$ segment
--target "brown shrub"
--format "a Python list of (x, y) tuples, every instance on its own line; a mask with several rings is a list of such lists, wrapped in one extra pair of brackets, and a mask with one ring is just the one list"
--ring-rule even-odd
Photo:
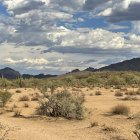
[(123, 93), (119, 91), (118, 90), (115, 94), (116, 97), (120, 97), (123, 96)]
[(114, 115), (127, 115), (131, 112), (130, 111), (129, 107), (128, 107), (124, 105), (120, 104), (121, 105), (117, 105), (111, 109), (111, 114)]
[(97, 91), (96, 90), (95, 95), (98, 96), (102, 95), (101, 91)]
[(24, 95), (20, 97), (19, 100), (20, 101), (29, 101), (29, 97), (26, 95)]

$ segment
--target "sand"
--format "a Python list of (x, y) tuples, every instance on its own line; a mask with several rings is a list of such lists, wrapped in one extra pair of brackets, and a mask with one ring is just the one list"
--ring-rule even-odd
[[(26, 89), (12, 89), (9, 90), (13, 95), (11, 100), (7, 104), (5, 108), (6, 112), (1, 109), (0, 121), (1, 125), (0, 126), (0, 136), (5, 138), (3, 140), (137, 140), (136, 136), (132, 132), (137, 129), (135, 127), (137, 121), (133, 116), (140, 112), (140, 100), (132, 101), (123, 101), (118, 97), (114, 96), (116, 89), (94, 88), (91, 89), (87, 88), (76, 89), (74, 88), (69, 88), (69, 91), (74, 92), (79, 92), (85, 94), (86, 101), (84, 105), (87, 109), (87, 114), (85, 120), (67, 120), (63, 118), (59, 118), (41, 117), (35, 115), (35, 111), (38, 106), (38, 102), (30, 100), (37, 95), (42, 96), (40, 92), (36, 89)], [(109, 114), (110, 109), (117, 104), (122, 104), (126, 105), (130, 107), (131, 111), (129, 116), (120, 116), (122, 115), (113, 116)], [(29, 101), (19, 101), (19, 98), (24, 95), (27, 95), (29, 98)], [(20, 111), (21, 115), (20, 117), (13, 117), (15, 111)], [(95, 92), (99, 90), (102, 92), (102, 95), (96, 97)], [(95, 127), (91, 127), (91, 122), (96, 122), (99, 124)], [(62, 90), (62, 88), (58, 88), (56, 92)], [(21, 93), (16, 93), (17, 90), (21, 90)], [(28, 107), (25, 107), (25, 103), (28, 104)]]

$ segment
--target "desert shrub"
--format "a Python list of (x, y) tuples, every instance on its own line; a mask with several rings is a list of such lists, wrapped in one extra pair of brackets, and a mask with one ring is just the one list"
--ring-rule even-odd
[(1, 90), (0, 95), (0, 101), (2, 102), (1, 106), (4, 106), (8, 101), (11, 97), (12, 96), (11, 93), (7, 92), (9, 91), (2, 92)]
[(99, 96), (102, 95), (101, 91), (97, 91), (96, 90), (95, 95)]
[(90, 84), (90, 85), (94, 85), (93, 86), (98, 84), (100, 82), (98, 77), (94, 75), (89, 77), (86, 79), (86, 82)]
[(111, 109), (111, 114), (114, 115), (128, 115), (130, 111), (129, 107), (128, 107), (124, 105), (120, 105), (122, 104), (118, 105), (117, 105)]
[(110, 138), (112, 139), (110, 140), (128, 140), (126, 139), (121, 136), (114, 136)]
[(50, 100), (47, 102), (42, 102), (41, 101), (40, 106), (37, 111), (37, 114), (42, 115), (44, 115), (56, 117), (63, 117), (69, 119), (83, 119), (84, 117), (84, 112), (85, 110), (83, 106), (84, 100), (84, 96), (78, 95), (73, 95), (66, 91), (63, 91), (63, 92), (51, 95), (48, 99)]
[(123, 93), (119, 91), (118, 90), (115, 94), (115, 96), (119, 97), (123, 96)]
[(117, 85), (115, 86), (119, 85), (117, 86), (125, 85), (125, 80), (122, 78), (118, 76), (114, 75), (115, 76), (111, 75), (108, 80), (108, 85)]
[(16, 93), (21, 93), (21, 90), (16, 90)]
[(17, 108), (19, 107), (15, 104), (14, 103), (12, 108)]
[(90, 122), (90, 126), (91, 128), (94, 127), (98, 126), (98, 122)]
[(89, 96), (93, 96), (93, 93), (90, 93)]
[(140, 130), (140, 121), (137, 121), (136, 128), (136, 129)]
[(110, 126), (103, 125), (103, 129), (102, 130), (107, 132), (111, 132), (116, 131), (115, 128), (114, 128)]
[(48, 86), (45, 85), (41, 85), (38, 87), (39, 89), (42, 94), (46, 94), (48, 90)]
[(70, 75), (68, 76), (63, 78), (63, 84), (67, 86), (76, 86), (77, 85), (77, 81), (74, 76)]
[(28, 109), (29, 105), (28, 103), (24, 103), (23, 107), (24, 106), (26, 109), (27, 107)]
[(55, 86), (53, 84), (50, 88), (51, 92), (51, 94), (54, 94), (55, 88)]
[(133, 96), (127, 95), (129, 96), (125, 96), (122, 100), (127, 101), (127, 100), (132, 101), (137, 100), (139, 99), (135, 96)]
[(123, 87), (120, 89), (120, 91), (125, 92), (129, 91), (126, 89), (128, 88)]
[(120, 89), (121, 91), (122, 87), (121, 85), (116, 85), (115, 84), (114, 89)]
[(21, 117), (21, 111), (19, 110), (15, 110), (14, 113), (13, 117)]
[(0, 81), (0, 86), (1, 88), (5, 88), (5, 89), (9, 87), (11, 83), (10, 81), (4, 78), (3, 77)]
[(29, 97), (26, 95), (24, 95), (20, 97), (19, 100), (20, 101), (29, 101)]
[(18, 87), (22, 88), (26, 86), (25, 85), (24, 79), (20, 78), (18, 78), (16, 82)]
[(134, 91), (128, 91), (124, 94), (131, 96), (137, 95), (136, 94), (136, 92)]
[(32, 96), (31, 101), (38, 101), (38, 97), (33, 97)]
[(140, 87), (136, 92), (137, 95), (140, 95)]

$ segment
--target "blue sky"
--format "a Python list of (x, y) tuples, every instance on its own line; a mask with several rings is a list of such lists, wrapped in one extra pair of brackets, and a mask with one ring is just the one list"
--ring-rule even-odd
[(0, 1), (0, 13), (3, 15), (8, 16), (8, 13), (6, 8)]
[(140, 0), (72, 0), (68, 1), (64, 0), (59, 1), (57, 0), (1, 0), (0, 5), (0, 44), (1, 52), (0, 50), (1, 68), (7, 66), (8, 66), (18, 70), (22, 73), (42, 73), (61, 74), (72, 70), (78, 68), (82, 70), (88, 67), (98, 68), (106, 65), (135, 57), (139, 57), (140, 51), (140, 20), (139, 12), (140, 6)]

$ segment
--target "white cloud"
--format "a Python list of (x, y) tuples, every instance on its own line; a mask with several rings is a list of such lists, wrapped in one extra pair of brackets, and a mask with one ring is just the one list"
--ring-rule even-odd
[(110, 48), (115, 49), (124, 48), (128, 46), (125, 44), (125, 40), (122, 33), (113, 33), (109, 31), (101, 29), (96, 29), (94, 30), (88, 29), (85, 31), (82, 30), (84, 29), (71, 30), (64, 28), (61, 27), (59, 33), (58, 31), (59, 29), (55, 31), (48, 33), (48, 34), (47, 38), (52, 41), (55, 45), (53, 46), (59, 46), (66, 47), (64, 46), (74, 47), (78, 47), (80, 49), (82, 47), (93, 48), (97, 48), (108, 49)]
[(23, 63), (29, 65), (44, 65), (48, 64), (48, 61), (47, 60), (43, 58), (33, 59), (29, 59), (25, 58), (20, 60), (14, 60), (11, 58), (6, 58), (5, 61), (6, 63), (13, 64), (18, 64)]
[[(140, 52), (139, 44), (140, 42), (140, 36), (135, 34), (140, 31), (140, 26), (139, 22), (133, 22), (133, 33), (126, 34), (121, 32), (115, 33), (107, 30), (118, 29), (124, 29), (124, 27), (118, 25), (110, 24), (109, 28), (103, 29), (96, 29), (85, 27), (87, 28), (79, 28), (71, 25), (77, 25), (78, 27), (77, 23), (82, 22), (89, 18), (88, 15), (93, 14), (93, 16), (103, 16), (112, 22), (116, 22), (130, 20), (140, 20), (139, 12), (139, 8), (140, 2), (136, 0), (72, 0), (68, 1), (64, 0), (1, 0), (6, 7), (10, 15), (5, 18), (4, 16), (0, 16), (0, 49), (1, 47), (0, 53), (1, 65), (8, 65), (13, 67), (24, 72), (23, 67), (28, 71), (32, 72), (33, 71), (49, 73), (62, 73), (77, 68), (83, 69), (90, 66), (97, 67), (104, 66), (101, 62), (110, 58), (114, 61), (123, 59), (130, 58), (135, 55), (136, 57)], [(78, 12), (83, 12), (84, 9), (88, 13), (86, 17), (75, 16), (82, 14)], [(89, 61), (94, 59), (94, 62)]]
[(140, 20), (139, 10), (140, 6), (140, 1), (138, 0), (114, 0), (114, 1), (112, 0), (112, 4), (111, 2), (109, 7), (108, 5), (108, 8), (106, 8), (102, 11), (101, 12), (99, 15), (101, 16), (105, 16), (107, 17), (109, 21), (113, 22), (128, 21), (133, 21)]

